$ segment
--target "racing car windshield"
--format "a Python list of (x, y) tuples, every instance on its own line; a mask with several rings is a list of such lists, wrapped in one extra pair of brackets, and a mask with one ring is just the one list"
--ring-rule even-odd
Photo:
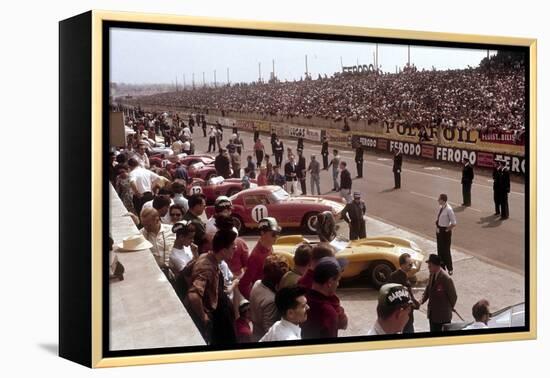
[(291, 196), (283, 189), (278, 189), (280, 190), (273, 191), (272, 194), (272, 198), (277, 202), (286, 200)]

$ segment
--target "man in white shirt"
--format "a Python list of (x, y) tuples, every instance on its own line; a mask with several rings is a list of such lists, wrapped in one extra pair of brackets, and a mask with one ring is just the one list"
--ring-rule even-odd
[(138, 213), (140, 213), (144, 203), (153, 199), (153, 187), (155, 183), (162, 181), (166, 179), (147, 169), (141, 167), (135, 157), (128, 160), (128, 165), (130, 169), (129, 178), (130, 185), (133, 193), (133, 201), (134, 207)]
[(472, 308), (472, 314), (475, 320), (475, 322), (464, 328), (464, 330), (479, 329), (484, 329), (489, 328), (487, 324), (490, 318), (489, 303), (487, 300), (483, 299), (474, 304)]
[(442, 262), (441, 268), (448, 270), (449, 275), (453, 275), (453, 267), (451, 253), (451, 243), (452, 231), (457, 223), (453, 209), (447, 202), (448, 198), (446, 194), (440, 194), (438, 201), (439, 207), (437, 217), (435, 222), (436, 227), (437, 253)]
[(275, 297), (275, 303), (278, 311), (281, 315), (281, 320), (274, 323), (268, 331), (259, 341), (262, 342), (276, 341), (297, 340), (301, 340), (301, 331), (300, 324), (304, 323), (307, 319), (307, 312), (309, 308), (305, 294), (306, 292), (304, 288), (296, 286), (279, 289)]
[(390, 283), (382, 286), (379, 292), (377, 310), (377, 320), (367, 334), (369, 336), (373, 335), (396, 334), (402, 333), (403, 330), (408, 321), (413, 308), (413, 302), (410, 296), (410, 292), (405, 286), (398, 284)]
[(140, 212), (140, 217), (143, 227), (140, 231), (149, 242), (153, 244), (151, 250), (160, 268), (167, 274), (168, 271), (170, 256), (176, 236), (172, 231), (172, 225), (162, 224), (158, 213), (154, 208), (145, 208)]
[(134, 157), (142, 168), (150, 168), (150, 164), (148, 156), (146, 152), (147, 148), (146, 144), (142, 143), (140, 143), (140, 144), (137, 151), (134, 156)]

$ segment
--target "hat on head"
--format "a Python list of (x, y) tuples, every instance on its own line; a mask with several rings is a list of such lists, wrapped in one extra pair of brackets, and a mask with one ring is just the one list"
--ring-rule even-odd
[(187, 220), (182, 220), (175, 223), (172, 228), (172, 232), (175, 234), (186, 229), (192, 222), (191, 222)]
[(354, 198), (361, 198), (361, 193), (359, 192), (354, 192), (353, 195)]
[(247, 300), (243, 298), (240, 303), (239, 306), (239, 311), (242, 312), (244, 308), (245, 308), (250, 305), (250, 302)]
[(153, 245), (148, 241), (145, 238), (142, 234), (138, 234), (127, 237), (123, 239), (122, 243), (117, 245), (119, 251), (136, 251), (151, 248)]
[(216, 211), (220, 211), (231, 207), (232, 205), (232, 203), (228, 196), (219, 196), (215, 201), (215, 205), (214, 203), (215, 209)]
[(426, 263), (431, 263), (438, 266), (441, 266), (441, 259), (438, 255), (434, 254), (430, 254), (428, 260), (427, 259)]
[(409, 304), (413, 304), (410, 295), (409, 290), (404, 286), (400, 284), (390, 283), (383, 285), (380, 289), (378, 299), (378, 306), (387, 308), (392, 309), (402, 307)]
[(330, 278), (338, 276), (343, 270), (343, 262), (333, 257), (322, 257), (318, 262), (314, 269), (313, 275), (313, 279), (315, 282), (322, 283), (326, 282)]
[(260, 231), (269, 230), (277, 232), (281, 232), (281, 228), (278, 224), (275, 218), (271, 217), (267, 217), (262, 219), (258, 222), (258, 228)]

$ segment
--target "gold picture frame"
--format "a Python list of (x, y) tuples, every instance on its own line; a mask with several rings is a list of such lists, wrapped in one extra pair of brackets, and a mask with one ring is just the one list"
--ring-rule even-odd
[[(71, 199), (77, 198), (77, 193), (63, 188), (67, 200), (60, 202), (61, 234), (87, 235), (82, 258), (73, 256), (78, 236), (60, 244), (60, 356), (93, 368), (196, 361), (202, 361), (365, 350), (536, 339), (537, 335), (537, 278), (536, 274), (537, 246), (536, 232), (537, 186), (536, 136), (537, 128), (537, 39), (384, 29), (328, 25), (282, 23), (152, 14), (100, 11), (95, 10), (60, 23), (60, 144), (61, 186), (66, 185), (64, 181), (72, 168), (66, 162), (76, 146), (65, 147), (71, 138), (79, 138), (90, 147), (81, 154), (89, 153), (90, 171), (83, 173), (88, 180), (82, 183), (90, 197), (86, 202), (89, 206), (87, 223), (76, 224), (64, 215)], [(106, 67), (104, 39), (105, 25), (110, 22), (133, 24), (187, 26), (313, 34), (319, 35), (348, 36), (406, 40), (525, 47), (529, 55), (529, 100), (528, 105), (529, 163), (528, 192), (529, 208), (528, 215), (529, 242), (527, 271), (529, 330), (520, 332), (413, 338), (291, 346), (184, 352), (107, 357), (104, 353), (106, 299), (104, 290), (105, 198), (108, 194), (104, 192), (105, 125), (106, 88), (103, 80)], [(68, 131), (71, 116), (81, 122), (89, 122), (89, 129), (84, 132)], [(68, 66), (71, 59), (83, 65), (80, 72), (72, 72)], [(74, 75), (89, 73), (89, 77), (84, 81)], [(68, 94), (76, 84), (79, 88), (75, 95)], [(75, 350), (80, 342), (88, 346)], [(77, 93), (90, 93), (84, 99)], [(81, 32), (84, 43), (77, 39)], [(83, 111), (75, 113), (75, 105)], [(90, 316), (81, 317), (84, 312)]]

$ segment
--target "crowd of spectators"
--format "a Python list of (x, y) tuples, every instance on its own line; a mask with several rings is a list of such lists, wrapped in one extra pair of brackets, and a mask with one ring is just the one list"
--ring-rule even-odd
[(344, 123), (361, 120), (371, 123), (396, 123), (401, 122), (414, 126), (470, 127), (484, 132), (507, 131), (522, 131), (525, 126), (525, 70), (522, 61), (507, 64), (494, 57), (484, 60), (480, 66), (475, 68), (444, 70), (418, 70), (415, 66), (406, 67), (399, 73), (337, 73), (329, 77), (319, 75), (317, 79), (306, 78), (305, 80), (244, 83), (214, 87), (204, 87), (137, 98), (135, 103), (185, 107), (201, 112), (215, 110), (224, 114), (233, 113), (242, 114), (257, 113), (263, 116), (298, 117), (318, 117)]

